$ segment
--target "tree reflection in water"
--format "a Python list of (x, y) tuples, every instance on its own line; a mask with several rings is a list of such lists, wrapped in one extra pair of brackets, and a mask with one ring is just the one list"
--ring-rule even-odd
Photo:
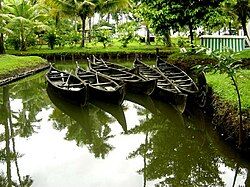
[[(98, 158), (105, 158), (114, 148), (110, 140), (115, 136), (111, 130), (111, 124), (116, 118), (125, 133), (129, 135), (125, 135), (129, 140), (130, 134), (143, 134), (145, 137), (144, 142), (135, 150), (129, 154), (129, 158), (140, 156), (145, 164), (138, 170), (144, 177), (144, 187), (151, 181), (155, 183), (159, 186), (166, 186), (169, 184), (175, 186), (222, 186), (227, 184), (222, 176), (221, 166), (233, 170), (234, 174), (229, 174), (231, 183), (237, 185), (237, 176), (245, 177), (245, 186), (249, 186), (249, 163), (231, 153), (227, 148), (217, 136), (213, 136), (214, 133), (206, 128), (198, 112), (191, 112), (197, 115), (185, 114), (183, 117), (170, 106), (150, 98), (144, 98), (140, 96), (134, 96), (126, 98), (132, 102), (137, 103), (135, 106), (141, 124), (127, 131), (127, 125), (122, 108), (112, 107), (108, 109), (103, 105), (96, 103), (90, 104), (82, 108), (67, 105), (65, 106), (62, 101), (56, 102), (52, 105), (45, 88), (43, 75), (36, 75), (6, 87), (0, 87), (0, 124), (1, 130), (0, 139), (1, 143), (0, 158), (2, 163), (0, 170), (0, 186), (31, 186), (33, 181), (30, 176), (22, 173), (22, 168), (18, 168), (18, 161), (23, 154), (15, 149), (15, 143), (19, 137), (29, 137), (38, 131), (40, 126), (38, 115), (43, 108), (48, 109), (54, 108), (50, 118), (53, 122), (54, 129), (66, 131), (65, 140), (75, 141), (78, 146), (82, 147), (86, 146), (93, 155)], [(113, 115), (114, 119), (106, 113)], [(138, 107), (139, 103), (142, 107)]]
[[(27, 187), (32, 185), (33, 181), (29, 175), (21, 176), (18, 165), (18, 160), (23, 154), (17, 152), (15, 146), (15, 137), (30, 137), (40, 127), (35, 124), (41, 120), (37, 118), (37, 114), (44, 108), (48, 107), (49, 100), (46, 96), (46, 93), (44, 89), (44, 80), (43, 73), (41, 73), (25, 79), (13, 84), (1, 87), (0, 100), (0, 114), (0, 125), (4, 127), (4, 130), (0, 137), (1, 143), (2, 148), (0, 152), (0, 158), (3, 163), (6, 163), (6, 176), (4, 171), (1, 172), (0, 177), (0, 186), (19, 186), (23, 186)], [(16, 103), (12, 105), (14, 106), (18, 102), (16, 101), (20, 101), (20, 105), (16, 106), (14, 111), (11, 107), (11, 102)], [(14, 175), (17, 175), (18, 182), (12, 179)], [(13, 171), (12, 164), (15, 164), (15, 168), (16, 172)]]
[[(15, 137), (18, 133), (18, 130), (14, 129), (15, 126), (12, 121), (12, 113), (10, 105), (10, 101), (9, 86), (5, 86), (3, 87), (2, 88), (2, 100), (0, 110), (1, 115), (0, 120), (0, 124), (4, 126), (4, 131), (1, 135), (1, 142), (5, 141), (5, 145), (0, 151), (0, 158), (3, 163), (6, 163), (6, 175), (5, 177), (4, 172), (1, 172), (0, 177), (0, 186), (4, 187), (21, 186), (27, 186), (25, 187), (31, 186), (33, 182), (29, 175), (28, 175), (21, 177), (18, 165), (18, 159), (21, 155), (16, 151), (15, 146)], [(12, 171), (13, 167), (11, 167), (12, 163), (14, 161), (17, 177), (18, 175), (18, 182), (12, 180), (12, 175), (14, 171)]]
[(171, 107), (155, 101), (157, 107), (155, 107), (161, 111), (157, 114), (148, 115), (145, 109), (138, 110), (138, 115), (143, 115), (144, 119), (140, 121), (140, 125), (130, 130), (129, 134), (145, 133), (145, 142), (140, 145), (138, 149), (129, 154), (129, 158), (133, 158), (140, 155), (144, 160), (144, 167), (138, 171), (144, 175), (146, 181), (159, 179), (158, 186), (165, 186), (169, 185), (178, 186), (193, 186), (214, 185), (218, 186), (223, 185), (222, 180), (219, 175), (218, 164), (220, 164), (220, 160), (214, 148), (206, 138), (204, 138), (204, 132), (197, 133), (200, 129), (191, 128), (187, 126), (181, 115)]

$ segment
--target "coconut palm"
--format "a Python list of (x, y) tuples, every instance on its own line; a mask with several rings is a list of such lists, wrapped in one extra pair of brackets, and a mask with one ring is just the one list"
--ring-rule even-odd
[(18, 39), (20, 39), (20, 49), (22, 50), (26, 50), (27, 46), (27, 37), (33, 33), (35, 28), (47, 27), (39, 20), (43, 20), (45, 16), (45, 14), (38, 3), (34, 5), (29, 2), (30, 1), (20, 0), (11, 0), (2, 8), (4, 8), (6, 12), (7, 12), (14, 17), (10, 20), (9, 26), (17, 36)]
[(77, 16), (80, 17), (81, 21), (81, 27), (82, 37), (81, 46), (84, 47), (85, 45), (85, 23), (87, 18), (92, 16), (97, 12), (107, 13), (108, 11), (113, 10), (111, 11), (117, 10), (123, 7), (127, 6), (127, 4), (128, 0), (69, 0), (71, 1), (63, 0), (51, 0), (59, 7), (62, 12), (73, 17)]

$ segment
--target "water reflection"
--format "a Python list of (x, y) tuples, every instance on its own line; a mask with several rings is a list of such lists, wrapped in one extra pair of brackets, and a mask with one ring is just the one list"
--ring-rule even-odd
[[(55, 123), (53, 125), (55, 129), (60, 130), (67, 128), (66, 139), (69, 140), (75, 140), (78, 146), (86, 145), (90, 152), (94, 153), (95, 157), (100, 157), (104, 159), (107, 154), (113, 149), (113, 146), (107, 143), (109, 139), (115, 137), (111, 133), (111, 129), (108, 125), (115, 121), (103, 111), (106, 111), (116, 118), (121, 125), (125, 132), (127, 131), (126, 120), (122, 108), (118, 105), (114, 105), (106, 103), (98, 102), (93, 102), (95, 106), (89, 103), (83, 108), (79, 106), (73, 105), (69, 103), (57, 98), (50, 90), (47, 90), (48, 95), (51, 100), (56, 107), (50, 117)], [(94, 107), (99, 106), (100, 108)]]
[(86, 107), (82, 108), (75, 106), (60, 100), (54, 95), (47, 91), (44, 82), (44, 74), (42, 73), (4, 87), (0, 87), (0, 128), (1, 132), (0, 169), (0, 186), (80, 186), (149, 186), (237, 186), (242, 185), (249, 186), (249, 175), (250, 163), (236, 155), (228, 147), (224, 145), (213, 130), (207, 127), (206, 119), (201, 111), (194, 111), (181, 115), (171, 106), (146, 96), (132, 95), (127, 95), (124, 106), (120, 107), (98, 102), (89, 103)]
[[(29, 175), (23, 176), (21, 176), (18, 164), (18, 158), (22, 156), (16, 151), (15, 144), (15, 138), (16, 134), (19, 134), (20, 130), (20, 129), (24, 129), (18, 125), (13, 123), (13, 117), (10, 105), (10, 99), (9, 86), (3, 86), (2, 89), (0, 109), (1, 116), (0, 119), (0, 124), (4, 126), (4, 130), (1, 134), (1, 142), (0, 159), (4, 164), (6, 168), (6, 176), (4, 172), (1, 172), (0, 177), (0, 186), (4, 187), (21, 186), (31, 186), (33, 182)], [(18, 177), (18, 181), (12, 179), (12, 175), (15, 173)], [(26, 121), (22, 120), (20, 124), (22, 124)], [(15, 168), (11, 166), (14, 164)], [(17, 127), (19, 128), (14, 128)]]

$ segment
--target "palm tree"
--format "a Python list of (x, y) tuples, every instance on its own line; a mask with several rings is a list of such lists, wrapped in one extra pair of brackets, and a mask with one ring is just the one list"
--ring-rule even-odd
[(112, 10), (113, 11), (117, 10), (123, 7), (127, 6), (127, 4), (128, 0), (72, 0), (68, 1), (64, 0), (51, 0), (60, 8), (62, 12), (73, 17), (77, 16), (80, 17), (81, 21), (81, 27), (82, 37), (81, 46), (84, 47), (85, 45), (85, 23), (87, 18), (93, 16), (95, 12), (99, 12), (106, 13)]
[(20, 48), (22, 50), (26, 50), (27, 46), (27, 37), (33, 32), (35, 28), (44, 27), (46, 27), (43, 23), (38, 20), (41, 20), (45, 15), (40, 8), (39, 4), (32, 5), (29, 1), (21, 0), (22, 1), (16, 0), (12, 0), (14, 1), (9, 1), (4, 7), (4, 9), (12, 15), (13, 17), (10, 21), (9, 25), (20, 40), (21, 45)]
[(1, 25), (0, 30), (0, 54), (4, 54), (5, 53), (4, 44), (4, 40), (3, 35), (2, 28), (5, 28), (3, 26), (2, 13), (1, 15), (2, 11), (2, 0), (0, 0), (0, 27)]
[(96, 5), (95, 4), (97, 0), (92, 0), (94, 1), (88, 0), (72, 0), (68, 1), (64, 0), (51, 0), (51, 3), (56, 4), (58, 7), (62, 12), (63, 13), (70, 16), (75, 17), (77, 16), (80, 17), (82, 25), (82, 37), (81, 46), (84, 47), (85, 45), (85, 24), (87, 17), (93, 15), (95, 8)]

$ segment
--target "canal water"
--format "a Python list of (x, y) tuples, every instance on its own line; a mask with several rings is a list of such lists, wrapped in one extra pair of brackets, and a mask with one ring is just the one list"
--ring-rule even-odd
[[(140, 95), (127, 95), (122, 107), (102, 102), (94, 101), (81, 108), (65, 102), (46, 89), (44, 73), (43, 72), (0, 88), (0, 186), (15, 186), (54, 187), (139, 187), (170, 186), (250, 186), (250, 162), (235, 154), (228, 146), (223, 143), (212, 128), (203, 112), (198, 110), (186, 112), (182, 115), (169, 104)], [(57, 68), (72, 70), (75, 66), (59, 64)]]

